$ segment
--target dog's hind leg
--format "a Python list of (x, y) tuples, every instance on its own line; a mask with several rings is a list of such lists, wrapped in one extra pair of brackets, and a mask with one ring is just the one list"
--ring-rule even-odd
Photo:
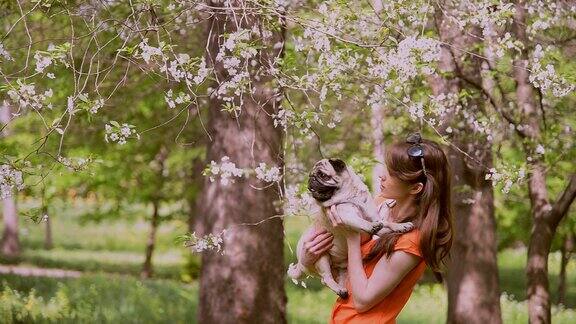
[(290, 264), (287, 273), (289, 277), (295, 280), (301, 278), (305, 271), (304, 267), (299, 263), (299, 262), (295, 264), (293, 263)]
[(337, 281), (340, 286), (345, 287), (346, 278), (347, 272), (347, 268), (339, 268), (338, 271), (338, 277)]
[(318, 259), (318, 261), (314, 264), (324, 284), (326, 285), (332, 290), (339, 296), (344, 299), (348, 298), (348, 293), (346, 289), (343, 285), (339, 285), (334, 279), (332, 274), (331, 269), (330, 259), (328, 255), (324, 255)]

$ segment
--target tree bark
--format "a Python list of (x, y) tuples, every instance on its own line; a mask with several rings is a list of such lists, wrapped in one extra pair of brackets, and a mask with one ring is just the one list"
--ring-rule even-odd
[(572, 231), (565, 235), (562, 243), (561, 252), (561, 263), (559, 275), (558, 296), (558, 304), (566, 304), (566, 293), (567, 289), (566, 272), (567, 267), (573, 252), (576, 242), (576, 238), (574, 233)]
[(16, 203), (14, 197), (10, 196), (3, 200), (3, 210), (4, 228), (2, 240), (1, 245), (1, 251), (4, 256), (12, 258), (17, 257), (21, 251), (18, 232), (18, 220)]
[[(3, 255), (11, 258), (19, 255), (21, 251), (18, 232), (18, 220), (16, 200), (16, 196), (12, 195), (3, 200), (3, 217), (4, 229), (1, 243), (0, 250)], [(5, 103), (0, 104), (0, 128), (11, 121), (11, 107)], [(1, 137), (5, 137), (10, 135), (10, 130), (9, 126), (5, 126), (0, 136)]]
[[(524, 149), (526, 156), (533, 157), (529, 163), (530, 168), (528, 178), (529, 197), (531, 202), (531, 212), (533, 221), (529, 243), (526, 268), (527, 282), (527, 291), (530, 323), (551, 323), (550, 298), (548, 276), (548, 255), (553, 235), (552, 230), (546, 220), (546, 215), (549, 208), (548, 195), (546, 184), (545, 166), (541, 156), (534, 154), (534, 150), (531, 146), (540, 139), (540, 119), (533, 88), (529, 81), (528, 64), (528, 55), (524, 50), (514, 62), (514, 75), (517, 85), (516, 89), (517, 103), (519, 108), (526, 119), (527, 128), (526, 135), (531, 141), (525, 141)], [(526, 12), (523, 3), (517, 3), (514, 18), (514, 31), (517, 38), (526, 45), (527, 38), (525, 31)]]
[[(448, 304), (447, 323), (502, 323), (500, 303), (500, 294), (498, 278), (496, 224), (494, 213), (494, 199), (492, 183), (485, 180), (485, 167), (492, 167), (491, 143), (481, 136), (474, 136), (474, 131), (467, 123), (457, 106), (453, 106), (441, 122), (440, 131), (448, 136), (447, 128), (452, 127), (451, 140), (456, 147), (450, 146), (446, 149), (453, 174), (453, 188), (454, 227), (455, 235), (447, 272)], [(467, 70), (458, 66), (463, 63), (462, 53), (454, 52), (448, 47), (444, 45), (441, 50), (439, 69), (448, 73), (448, 77), (435, 76), (428, 79), (435, 97), (441, 94), (457, 96), (463, 87), (462, 77), (475, 78), (479, 76), (480, 62), (473, 62)], [(469, 48), (476, 40), (468, 35), (475, 31), (470, 31), (465, 35), (443, 14), (451, 9), (443, 5), (443, 12), (437, 8), (435, 19), (438, 32), (441, 40), (458, 48)], [(482, 104), (481, 100), (472, 98), (465, 109), (477, 115)], [(481, 163), (480, 164), (462, 154), (458, 149), (468, 153)]]
[(547, 192), (543, 169), (535, 167), (533, 173), (529, 178), (529, 189), (532, 208), (533, 225), (532, 227), (528, 251), (528, 259), (526, 267), (527, 281), (527, 291), (529, 302), (529, 317), (530, 323), (551, 323), (551, 298), (549, 290), (548, 271), (548, 257), (553, 239), (560, 221), (567, 213), (571, 203), (573, 202), (576, 196), (576, 175), (572, 175), (567, 186), (553, 207), (551, 207), (545, 199)]
[[(494, 200), (492, 184), (484, 180), (482, 169), (471, 167), (473, 164), (462, 158), (460, 152), (450, 148), (448, 155), (453, 171), (455, 188), (453, 197), (454, 201), (455, 221), (455, 238), (450, 261), (448, 267), (448, 323), (501, 323), (500, 292), (498, 279), (496, 225), (494, 214)], [(492, 159), (491, 154), (482, 161), (486, 165), (492, 165)]]
[(382, 122), (383, 124), (384, 114), (383, 107), (379, 105), (376, 107), (372, 107), (371, 114), (372, 139), (373, 145), (373, 157), (377, 162), (374, 167), (372, 173), (372, 189), (374, 195), (380, 194), (380, 181), (379, 176), (381, 176), (386, 169), (385, 160), (385, 149), (384, 144)]
[(200, 194), (203, 183), (203, 178), (202, 173), (204, 166), (204, 160), (200, 158), (194, 161), (192, 169), (192, 173), (189, 177), (190, 182), (189, 186), (196, 186), (201, 188), (195, 189), (194, 188), (194, 192), (189, 194), (187, 198), (187, 202), (189, 207), (189, 212), (187, 224), (189, 233), (196, 232), (196, 225), (199, 213), (199, 207), (201, 204), (201, 196)]
[[(380, 194), (380, 181), (379, 177), (383, 174), (386, 169), (385, 158), (385, 150), (383, 128), (382, 126), (384, 122), (385, 114), (383, 105), (379, 103), (375, 103), (371, 110), (370, 121), (372, 131), (373, 153), (373, 157), (377, 162), (372, 171), (372, 191), (374, 196)], [(373, 0), (372, 4), (373, 9), (377, 15), (382, 11), (383, 7), (382, 0)]]
[(148, 238), (146, 245), (145, 255), (145, 259), (141, 273), (141, 278), (152, 278), (153, 274), (152, 258), (155, 246), (155, 242), (157, 229), (159, 222), (159, 201), (153, 201), (153, 212), (150, 225), (150, 230)]
[[(285, 272), (283, 249), (283, 224), (280, 218), (268, 218), (280, 214), (278, 186), (270, 186), (245, 178), (235, 178), (235, 182), (225, 185), (219, 181), (211, 182), (206, 178), (202, 195), (200, 236), (210, 233), (217, 234), (226, 229), (223, 255), (214, 251), (203, 251), (202, 256), (202, 265), (200, 277), (200, 302), (198, 316), (198, 323), (286, 323), (286, 306), (287, 298), (284, 290)], [(244, 94), (242, 104), (236, 96), (236, 104), (240, 106), (241, 112), (237, 114), (223, 111), (224, 102), (215, 96), (210, 97), (208, 131), (211, 137), (207, 153), (207, 161), (220, 161), (223, 156), (227, 156), (238, 168), (255, 168), (261, 162), (283, 168), (283, 136), (281, 127), (274, 128), (272, 115), (279, 110), (278, 100), (282, 93), (272, 87), (273, 79), (265, 74), (255, 78), (253, 74), (261, 66), (270, 64), (273, 58), (281, 55), (284, 42), (283, 31), (272, 30), (272, 37), (258, 53), (257, 66), (251, 68), (252, 94)], [(236, 31), (237, 26), (254, 30), (263, 27), (259, 17), (240, 13), (242, 19), (235, 19), (232, 13), (216, 10), (210, 19), (209, 59), (213, 62), (218, 80), (226, 80), (228, 76), (221, 63), (216, 61), (220, 40), (227, 33)], [(264, 221), (256, 226), (239, 226), (240, 223), (255, 223)], [(221, 7), (222, 3), (210, 2), (213, 7)], [(235, 1), (231, 1), (233, 7), (242, 7)], [(257, 190), (250, 186), (264, 188)]]
[(528, 187), (532, 210), (531, 211), (533, 221), (529, 243), (526, 269), (527, 281), (528, 310), (530, 323), (551, 323), (551, 306), (548, 276), (548, 256), (553, 238), (559, 222), (565, 215), (576, 194), (576, 176), (573, 175), (565, 191), (554, 207), (550, 206), (548, 199), (548, 192), (546, 184), (546, 168), (543, 156), (535, 152), (535, 145), (541, 141), (541, 133), (540, 124), (543, 117), (538, 105), (534, 88), (529, 81), (527, 44), (528, 40), (526, 33), (526, 12), (525, 1), (518, 1), (515, 6), (513, 31), (517, 39), (525, 45), (520, 53), (514, 61), (514, 77), (517, 85), (516, 90), (516, 98), (519, 110), (522, 111), (524, 128), (523, 135), (527, 137), (523, 142), (523, 147), (528, 160), (529, 169), (528, 178)]

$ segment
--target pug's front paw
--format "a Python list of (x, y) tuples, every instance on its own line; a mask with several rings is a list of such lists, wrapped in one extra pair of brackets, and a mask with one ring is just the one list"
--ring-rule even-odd
[(407, 222), (405, 223), (398, 223), (394, 224), (393, 229), (395, 232), (404, 233), (411, 231), (413, 228), (414, 230), (414, 224), (411, 222)]
[(391, 233), (405, 233), (411, 231), (414, 227), (413, 223), (409, 222), (403, 223), (398, 223), (386, 222), (381, 230), (378, 231), (377, 236), (380, 236)]
[(370, 234), (372, 235), (376, 235), (384, 226), (384, 224), (380, 222), (376, 222), (372, 224), (372, 229), (371, 227)]

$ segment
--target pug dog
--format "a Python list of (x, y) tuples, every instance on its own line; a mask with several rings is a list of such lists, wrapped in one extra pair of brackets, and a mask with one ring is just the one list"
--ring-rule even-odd
[[(344, 284), (347, 268), (347, 244), (345, 235), (333, 226), (327, 215), (327, 209), (335, 205), (345, 225), (358, 232), (363, 231), (372, 235), (380, 236), (387, 233), (395, 232), (404, 233), (413, 229), (413, 223), (394, 223), (389, 220), (389, 209), (382, 206), (392, 207), (395, 202), (394, 200), (388, 200), (378, 209), (367, 187), (357, 174), (340, 159), (322, 159), (315, 164), (309, 176), (308, 189), (317, 203), (318, 210), (313, 214), (314, 222), (300, 239), (297, 246), (297, 257), (300, 261), (304, 253), (304, 238), (317, 228), (324, 228), (333, 234), (333, 245), (328, 253), (321, 256), (314, 265), (316, 272), (321, 278), (323, 283), (343, 299), (347, 298), (348, 294)], [(300, 278), (304, 273), (314, 273), (310, 269), (306, 269), (299, 260), (297, 264), (290, 264), (288, 271), (288, 276), (295, 280)], [(333, 279), (333, 271), (338, 274), (337, 280)]]

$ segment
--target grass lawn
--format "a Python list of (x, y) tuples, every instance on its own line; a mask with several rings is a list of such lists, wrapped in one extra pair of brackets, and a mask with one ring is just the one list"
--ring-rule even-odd
[(0, 299), (0, 322), (35, 323), (190, 323), (194, 319), (197, 306), (197, 287), (170, 280), (153, 280), (141, 281), (132, 277), (107, 275), (90, 275), (75, 279), (33, 278), (26, 278), (9, 275), (0, 278), (2, 284)]
[[(103, 275), (88, 275), (77, 279), (25, 278), (5, 274), (0, 280), (0, 322), (5, 323), (18, 322), (55, 323), (76, 323), (80, 322), (105, 323), (188, 323), (195, 322), (198, 288), (196, 283), (185, 284), (171, 280), (141, 280), (125, 276)], [(304, 289), (287, 282), (288, 308), (288, 319), (290, 323), (326, 323), (332, 306), (336, 298), (328, 289)], [(400, 323), (445, 323), (446, 293), (441, 285), (418, 285), (398, 321)], [(516, 302), (503, 297), (502, 302), (504, 323), (527, 323), (526, 302)], [(553, 307), (553, 322), (562, 324), (574, 323), (576, 316), (575, 310), (563, 310)]]
[[(101, 272), (123, 274), (139, 276), (144, 260), (144, 254), (130, 251), (77, 250), (52, 249), (47, 251), (43, 250), (25, 250), (19, 258), (15, 260), (2, 260), (6, 265), (7, 263), (47, 268), (56, 268), (92, 272)], [(184, 252), (175, 249), (165, 251), (156, 255), (153, 259), (154, 265), (154, 273), (155, 277), (179, 280), (186, 275)]]
[[(175, 242), (175, 238), (186, 231), (186, 224), (178, 221), (165, 222), (159, 227), (157, 245), (153, 261), (158, 279), (141, 281), (138, 277), (144, 257), (144, 248), (148, 230), (147, 222), (136, 218), (132, 221), (106, 221), (99, 223), (82, 223), (78, 215), (79, 208), (63, 208), (63, 214), (52, 218), (54, 231), (54, 250), (42, 250), (43, 226), (25, 220), (21, 220), (21, 235), (24, 251), (20, 259), (9, 261), (24, 265), (85, 271), (89, 273), (81, 278), (67, 279), (18, 277), (13, 275), (0, 275), (0, 322), (76, 323), (81, 322), (120, 323), (189, 323), (195, 321), (198, 287), (194, 278), (198, 271), (198, 257), (191, 255)], [(499, 255), (500, 287), (505, 293), (501, 296), (504, 323), (527, 323), (527, 306), (525, 300), (525, 282), (524, 269), (526, 250), (504, 250)], [(307, 289), (295, 285), (290, 281), (285, 281), (288, 298), (288, 318), (290, 323), (326, 323), (336, 297), (316, 279), (307, 279)], [(447, 306), (446, 290), (439, 284), (422, 284), (417, 286), (410, 300), (398, 319), (398, 323), (444, 323)], [(553, 323), (576, 323), (576, 262), (572, 262), (569, 268), (568, 299), (570, 310), (553, 306)], [(285, 258), (287, 264), (295, 259), (293, 252), (300, 234), (308, 224), (308, 220), (302, 217), (286, 219), (286, 239)], [(550, 255), (550, 279), (552, 296), (555, 301), (560, 261), (558, 252)], [(0, 260), (4, 264), (10, 260)]]

